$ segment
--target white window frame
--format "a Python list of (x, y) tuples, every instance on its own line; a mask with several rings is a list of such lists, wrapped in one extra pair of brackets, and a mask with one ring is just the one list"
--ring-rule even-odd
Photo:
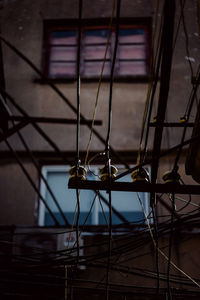
[[(46, 179), (47, 177), (48, 172), (64, 172), (68, 173), (68, 172), (71, 167), (68, 165), (47, 165), (42, 167), (42, 174)], [(44, 204), (40, 199), (39, 204), (38, 221), (38, 225), (41, 226), (45, 227), (45, 206)], [(98, 219), (99, 209), (98, 201), (95, 201), (92, 214), (92, 225), (96, 226), (99, 225)], [(144, 206), (145, 212), (147, 216), (150, 214), (150, 210), (149, 199), (148, 193), (144, 192)], [(46, 199), (47, 193), (47, 189), (45, 184), (43, 180), (41, 178), (40, 187), (40, 192), (43, 198)], [(90, 168), (95, 174), (99, 174), (98, 173), (100, 166), (98, 165), (91, 165)], [(123, 166), (121, 165), (116, 165), (117, 168), (123, 168)], [(147, 166), (145, 167), (149, 170), (148, 171), (150, 175), (150, 168), (151, 167)], [(151, 223), (151, 217), (148, 222)], [(133, 167), (133, 165), (130, 166)]]

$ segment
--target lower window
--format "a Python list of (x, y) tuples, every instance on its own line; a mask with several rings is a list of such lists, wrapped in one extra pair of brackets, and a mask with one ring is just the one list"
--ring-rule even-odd
[[(76, 224), (77, 210), (77, 202), (75, 190), (68, 189), (68, 185), (69, 175), (68, 171), (70, 167), (64, 166), (44, 166), (42, 171), (47, 181), (57, 200), (67, 219), (70, 224)], [(79, 225), (108, 225), (109, 219), (108, 194), (104, 191), (100, 191), (100, 196), (96, 196), (95, 192), (91, 190), (80, 190), (80, 210)], [(112, 224), (115, 225), (125, 223), (144, 223), (145, 217), (139, 201), (137, 193), (133, 192), (120, 192), (112, 191), (112, 205), (113, 209), (112, 216)], [(54, 202), (43, 181), (41, 181), (41, 193), (54, 215), (61, 225), (65, 225), (63, 218)], [(42, 202), (40, 202), (38, 222), (40, 226), (49, 226), (54, 225), (54, 221)], [(142, 201), (147, 216), (150, 212), (149, 205), (149, 198), (148, 193), (139, 193), (139, 196)], [(95, 166), (90, 166), (91, 172), (87, 172), (87, 180), (99, 180), (97, 176), (99, 167)], [(130, 182), (132, 181), (130, 175), (127, 175), (120, 179), (120, 181)], [(125, 171), (120, 166), (118, 167), (119, 173)]]

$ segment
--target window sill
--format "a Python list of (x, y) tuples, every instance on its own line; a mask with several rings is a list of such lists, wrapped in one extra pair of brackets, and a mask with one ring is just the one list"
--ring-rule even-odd
[[(114, 82), (125, 83), (147, 83), (152, 80), (150, 77), (146, 76), (128, 76), (126, 77), (122, 77), (114, 78)], [(74, 83), (77, 81), (76, 78), (48, 78), (47, 80), (38, 78), (36, 78), (32, 81), (35, 83), (42, 84), (47, 84), (50, 82), (57, 84), (63, 84), (61, 83), (69, 84)], [(91, 83), (98, 82), (99, 80), (99, 78), (81, 78), (81, 82), (84, 83)], [(106, 82), (108, 83), (110, 82), (110, 78), (102, 78), (102, 82)]]

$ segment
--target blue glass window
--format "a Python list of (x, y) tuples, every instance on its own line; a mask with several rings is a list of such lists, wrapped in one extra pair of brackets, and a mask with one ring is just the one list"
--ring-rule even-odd
[[(68, 169), (61, 166), (59, 167), (46, 167), (46, 178), (60, 205), (70, 224), (76, 224), (76, 218), (77, 214), (75, 212), (77, 211), (76, 204), (76, 194), (75, 190), (68, 189), (68, 182), (69, 178)], [(109, 218), (109, 209), (102, 199), (97, 196), (94, 202), (95, 195), (94, 191), (88, 190), (80, 190), (80, 212), (79, 225), (107, 225)], [(130, 223), (144, 223), (144, 215), (136, 193), (132, 192), (112, 192), (112, 206)], [(64, 225), (64, 221), (53, 201), (52, 197), (46, 189), (44, 183), (42, 184), (43, 190), (43, 195), (54, 214), (61, 225)], [(41, 203), (40, 216), (40, 225), (46, 225), (44, 226), (54, 225), (54, 222), (48, 212)], [(143, 203), (147, 214), (149, 213), (148, 194), (146, 193), (140, 193), (140, 197)], [(123, 222), (113, 211), (112, 216), (112, 224), (120, 224)], [(91, 173), (86, 177), (90, 180), (98, 180), (98, 178)], [(128, 175), (119, 180), (122, 181), (131, 181), (130, 175)], [(101, 195), (108, 201), (108, 196), (105, 191), (101, 191)], [(93, 167), (94, 172), (97, 173), (98, 168)], [(90, 211), (92, 204), (93, 204), (92, 210)]]

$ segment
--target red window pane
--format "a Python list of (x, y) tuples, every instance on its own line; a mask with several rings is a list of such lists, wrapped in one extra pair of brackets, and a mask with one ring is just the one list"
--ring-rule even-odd
[(87, 44), (106, 44), (108, 39), (109, 31), (108, 29), (97, 29), (95, 30), (86, 30), (84, 33), (84, 43)]
[[(84, 65), (83, 71), (82, 73), (84, 77), (96, 77), (100, 76), (101, 71), (103, 62), (85, 62)], [(103, 74), (104, 76), (108, 76), (110, 73), (110, 62), (106, 62), (104, 66), (104, 70)]]
[(121, 62), (121, 60), (119, 64), (118, 75), (127, 76), (127, 75), (129, 76), (146, 75), (146, 65), (145, 61), (141, 61), (127, 62), (125, 61)]
[(67, 31), (55, 31), (51, 33), (50, 40), (50, 44), (57, 45), (76, 45), (77, 33), (75, 30), (69, 30)]
[(57, 61), (62, 60), (71, 61), (69, 60), (75, 61), (76, 59), (76, 47), (53, 47), (51, 48), (50, 61), (55, 60)]
[(134, 35), (120, 36), (119, 39), (119, 43), (145, 43), (145, 35), (143, 34), (139, 34), (141, 35)]
[(53, 78), (62, 77), (72, 77), (76, 75), (76, 64), (74, 63), (65, 63), (51, 62), (49, 69), (49, 73), (50, 77), (55, 77)]
[(119, 43), (145, 43), (145, 32), (143, 28), (121, 28), (119, 32)]
[[(104, 58), (105, 53), (106, 49), (106, 46), (85, 46), (84, 49), (83, 53), (84, 57), (84, 59), (91, 59), (96, 60), (94, 59), (99, 59), (103, 60)], [(106, 59), (110, 59), (110, 46), (107, 51)]]
[(146, 54), (144, 45), (120, 45), (118, 49), (118, 58), (123, 59), (144, 59), (146, 58)]

